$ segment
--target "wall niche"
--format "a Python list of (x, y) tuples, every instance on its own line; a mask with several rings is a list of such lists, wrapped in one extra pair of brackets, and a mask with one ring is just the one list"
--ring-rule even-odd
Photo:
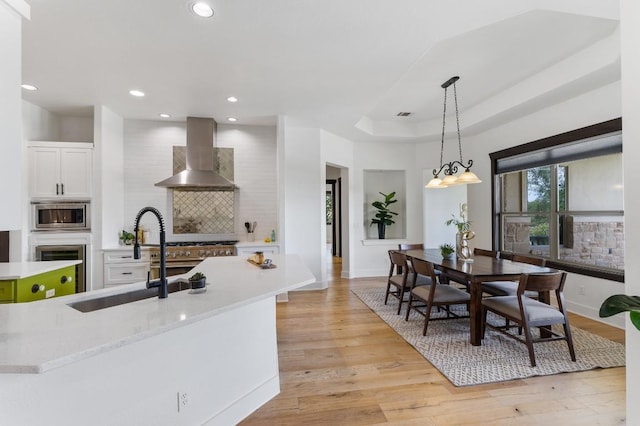
[(371, 220), (374, 218), (377, 211), (371, 204), (375, 201), (383, 201), (384, 197), (380, 193), (388, 194), (392, 192), (396, 193), (395, 199), (398, 201), (391, 205), (389, 209), (394, 212), (399, 213), (391, 219), (396, 223), (386, 227), (386, 232), (385, 239), (402, 239), (406, 238), (406, 178), (404, 170), (364, 170), (363, 182), (364, 194), (364, 225), (363, 223), (365, 239), (370, 240), (378, 239), (378, 230), (377, 225), (371, 225)]

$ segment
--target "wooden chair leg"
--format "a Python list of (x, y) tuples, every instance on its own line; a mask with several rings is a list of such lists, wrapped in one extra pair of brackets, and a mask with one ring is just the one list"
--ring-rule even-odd
[(407, 311), (405, 317), (405, 321), (408, 321), (412, 305), (413, 297), (412, 299), (412, 294), (410, 291), (409, 296)]
[(572, 336), (569, 325), (565, 322), (565, 324), (563, 324), (564, 328), (565, 335), (567, 342), (571, 358), (571, 360), (575, 362), (576, 361), (576, 357), (572, 339)]
[(385, 297), (384, 304), (387, 305), (388, 299), (390, 293), (390, 289), (391, 285), (389, 282), (387, 285)]
[(399, 297), (399, 302), (398, 306), (397, 315), (399, 315), (400, 314), (404, 296), (404, 287), (402, 287), (398, 289)]
[(431, 310), (432, 306), (427, 303), (425, 314), (425, 322), (423, 330), (423, 336), (426, 336), (427, 329), (430, 317)]
[(528, 349), (530, 361), (532, 367), (535, 367), (536, 365), (535, 355), (533, 345), (533, 339), (531, 333), (531, 331), (529, 327), (524, 327), (524, 331), (526, 340), (526, 344)]

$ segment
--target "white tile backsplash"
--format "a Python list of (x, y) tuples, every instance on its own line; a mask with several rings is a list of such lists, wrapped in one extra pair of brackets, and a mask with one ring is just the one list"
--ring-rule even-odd
[[(218, 124), (216, 146), (234, 149), (235, 176), (234, 182), (238, 188), (238, 200), (236, 214), (236, 232), (240, 241), (246, 241), (244, 221), (258, 222), (256, 239), (261, 240), (270, 235), (272, 229), (276, 230), (277, 212), (276, 126), (246, 126)], [(125, 120), (124, 128), (125, 219), (128, 223), (123, 224), (125, 229), (132, 229), (136, 215), (142, 207), (151, 206), (158, 208), (163, 215), (167, 216), (167, 189), (154, 186), (157, 182), (170, 176), (172, 172), (172, 149), (174, 145), (184, 146), (186, 142), (186, 123), (180, 123), (144, 120)], [(158, 226), (152, 215), (145, 215), (141, 224), (150, 230), (152, 240), (158, 240)]]

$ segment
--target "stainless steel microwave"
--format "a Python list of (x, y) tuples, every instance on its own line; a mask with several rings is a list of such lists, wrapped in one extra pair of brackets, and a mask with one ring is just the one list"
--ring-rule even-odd
[(90, 230), (90, 203), (86, 201), (62, 202), (52, 202), (40, 201), (38, 202), (32, 202), (32, 230), (37, 231), (54, 230), (59, 231), (70, 230), (68, 231)]

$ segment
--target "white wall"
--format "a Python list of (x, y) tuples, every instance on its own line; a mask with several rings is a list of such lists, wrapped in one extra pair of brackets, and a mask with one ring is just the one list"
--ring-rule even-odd
[(326, 226), (324, 214), (325, 174), (325, 164), (321, 162), (321, 133), (319, 129), (297, 127), (286, 117), (281, 117), (278, 125), (283, 128), (278, 138), (279, 162), (278, 160), (279, 179), (282, 179), (280, 206), (283, 213), (281, 217), (282, 235), (285, 253), (297, 253), (317, 279), (316, 283), (302, 288), (304, 289), (327, 288), (326, 269), (323, 262)]
[(7, 5), (4, 1), (0, 1), (0, 57), (2, 57), (2, 66), (0, 66), (0, 142), (2, 149), (2, 154), (0, 158), (0, 191), (3, 205), (12, 207), (0, 209), (0, 230), (18, 230), (22, 228), (24, 215), (23, 192), (23, 177), (22, 170), (23, 156), (21, 123), (21, 38), (22, 16)]
[(276, 155), (276, 128), (271, 126), (238, 126), (222, 124), (218, 124), (217, 137), (217, 147), (234, 148), (234, 183), (239, 187), (236, 226), (237, 234), (241, 241), (246, 240), (247, 236), (243, 225), (244, 221), (257, 222), (257, 226), (255, 238), (260, 241), (269, 236), (272, 230), (276, 230), (276, 240), (279, 233), (277, 225), (277, 213), (278, 201)]
[(103, 264), (102, 247), (118, 246), (118, 233), (121, 229), (124, 216), (124, 196), (125, 190), (123, 161), (124, 157), (123, 142), (123, 119), (105, 106), (95, 106), (95, 133), (92, 137), (95, 146), (93, 158), (94, 162), (93, 172), (92, 223), (93, 236), (92, 255), (92, 274), (91, 289), (103, 288)]
[[(384, 276), (388, 275), (388, 250), (397, 249), (400, 242), (421, 242), (422, 238), (422, 176), (422, 170), (418, 169), (415, 159), (416, 151), (415, 144), (399, 143), (354, 143), (354, 166), (352, 171), (353, 183), (350, 193), (350, 198), (354, 207), (351, 231), (351, 236), (353, 240), (353, 250), (351, 258), (353, 265), (350, 277)], [(365, 170), (401, 170), (405, 171), (406, 211), (406, 238), (389, 240), (367, 239), (364, 226), (369, 224), (369, 218), (364, 217), (365, 206), (363, 174)]]
[[(638, 259), (640, 255), (640, 248), (637, 243), (640, 239), (640, 223), (637, 219), (640, 215), (640, 188), (637, 170), (637, 160), (640, 156), (640, 87), (638, 77), (640, 73), (640, 58), (636, 52), (640, 44), (640, 3), (635, 0), (622, 0), (620, 13), (621, 19), (622, 83), (623, 148), (624, 152), (623, 161), (625, 193), (624, 195), (625, 215), (628, 219), (625, 223), (625, 254), (628, 259)], [(640, 398), (640, 365), (637, 355), (640, 351), (640, 332), (633, 327), (625, 313), (626, 321), (626, 347), (627, 359), (626, 376), (627, 394), (626, 405), (627, 413), (626, 422), (630, 425), (640, 424), (640, 404), (637, 403)], [(640, 262), (625, 262), (625, 293), (631, 295), (640, 295)]]

